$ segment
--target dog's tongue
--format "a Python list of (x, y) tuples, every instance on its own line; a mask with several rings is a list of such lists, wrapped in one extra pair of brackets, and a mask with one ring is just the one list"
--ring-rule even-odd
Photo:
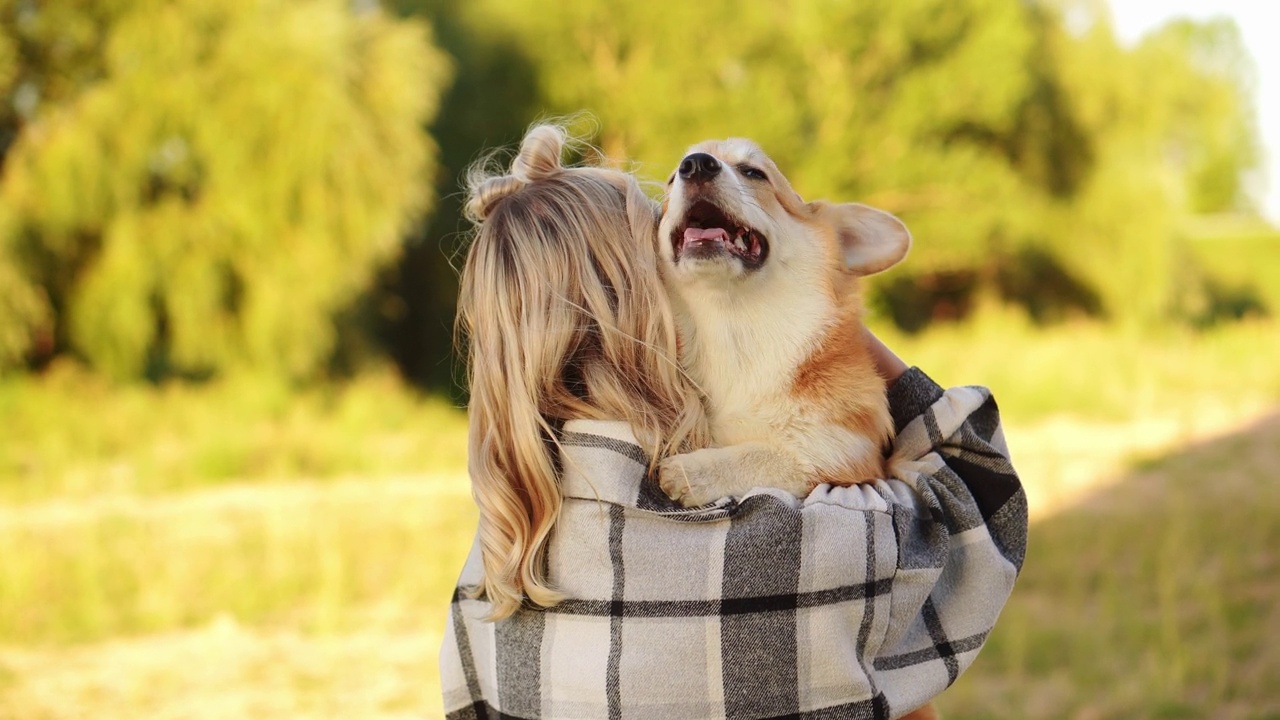
[(684, 241), (686, 244), (698, 241), (719, 240), (724, 242), (728, 242), (730, 238), (728, 232), (722, 228), (699, 228), (689, 227), (684, 232)]

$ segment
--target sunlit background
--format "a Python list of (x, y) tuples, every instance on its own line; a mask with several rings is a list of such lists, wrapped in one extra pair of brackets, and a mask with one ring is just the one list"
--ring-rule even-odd
[(457, 178), (484, 150), (512, 144), (536, 118), (565, 115), (615, 162), (653, 181), (665, 177), (687, 146), (706, 137), (749, 136), (764, 145), (805, 197), (864, 201), (900, 214), (917, 239), (910, 258), (867, 288), (871, 324), (900, 354), (942, 382), (992, 386), (1032, 505), (1031, 549), (1017, 590), (981, 658), (936, 704), (947, 718), (1280, 718), (1280, 483), (1280, 49), (1280, 5), (1259, 0), (930, 0), (618, 3), (595, 0), (0, 0), (0, 417), (0, 718), (439, 718), (436, 660), (450, 589), (476, 523), (465, 474), (465, 394), (451, 348), (457, 260), (466, 242)]

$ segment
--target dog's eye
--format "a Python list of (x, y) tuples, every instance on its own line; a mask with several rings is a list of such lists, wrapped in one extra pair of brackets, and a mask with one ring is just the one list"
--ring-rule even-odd
[(748, 165), (739, 165), (738, 169), (745, 177), (757, 180), (767, 180), (767, 175), (761, 170), (755, 167)]

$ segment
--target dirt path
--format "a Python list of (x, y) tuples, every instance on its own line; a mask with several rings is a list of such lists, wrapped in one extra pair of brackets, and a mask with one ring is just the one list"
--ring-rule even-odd
[(311, 481), (306, 480), (240, 484), (157, 495), (102, 495), (85, 498), (67, 499), (60, 498), (17, 505), (0, 505), (0, 529), (12, 525), (35, 526), (90, 522), (105, 516), (123, 516), (178, 520), (192, 514), (259, 510), (267, 507), (287, 511), (303, 511), (320, 502), (334, 502), (374, 496), (405, 499), (441, 498), (450, 500), (468, 497), (469, 489), (465, 476), (442, 474), (421, 474), (372, 479), (358, 478)]
[(1071, 418), (1057, 418), (1027, 426), (1008, 427), (1006, 433), (1012, 455), (1027, 492), (1032, 521), (1050, 516), (1074, 505), (1090, 494), (1122, 479), (1136, 462), (1227, 435), (1249, 426), (1276, 412), (1276, 408), (1259, 403), (1242, 406), (1202, 406), (1181, 415), (1111, 423), (1087, 422)]

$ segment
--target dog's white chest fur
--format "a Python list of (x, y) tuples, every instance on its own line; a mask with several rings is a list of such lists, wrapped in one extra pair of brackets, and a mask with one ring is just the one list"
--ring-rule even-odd
[(797, 370), (814, 350), (834, 312), (830, 300), (819, 293), (793, 295), (786, 303), (778, 303), (776, 294), (769, 292), (727, 292), (705, 287), (693, 303), (677, 302), (686, 367), (706, 395), (713, 435), (721, 445), (768, 439), (784, 440), (786, 435), (807, 430), (805, 419), (794, 397), (793, 388)]

